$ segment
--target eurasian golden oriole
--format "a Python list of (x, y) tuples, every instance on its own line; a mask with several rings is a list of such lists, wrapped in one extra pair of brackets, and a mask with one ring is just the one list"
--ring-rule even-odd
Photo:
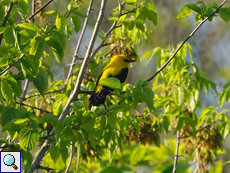
[(118, 54), (118, 55), (113, 56), (111, 60), (108, 65), (104, 68), (101, 74), (96, 83), (96, 86), (94, 91), (89, 100), (90, 101), (89, 108), (90, 110), (92, 106), (98, 106), (104, 103), (107, 95), (111, 93), (114, 89), (102, 85), (98, 83), (106, 78), (113, 77), (114, 77), (120, 80), (122, 87), (125, 84), (128, 78), (129, 74), (129, 69), (128, 67), (129, 63), (134, 62), (137, 60), (133, 60), (122, 54)]

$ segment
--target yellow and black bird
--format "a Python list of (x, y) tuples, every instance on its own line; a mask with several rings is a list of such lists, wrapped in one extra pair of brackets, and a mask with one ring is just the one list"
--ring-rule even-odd
[(114, 89), (102, 85), (98, 83), (106, 78), (113, 77), (119, 79), (123, 87), (126, 82), (128, 78), (129, 74), (129, 69), (128, 67), (129, 63), (134, 62), (137, 60), (133, 60), (122, 54), (117, 54), (119, 55), (114, 55), (109, 63), (103, 70), (101, 74), (96, 83), (96, 86), (94, 91), (89, 100), (90, 101), (89, 108), (90, 110), (92, 106), (98, 106), (104, 103), (107, 95), (109, 95)]

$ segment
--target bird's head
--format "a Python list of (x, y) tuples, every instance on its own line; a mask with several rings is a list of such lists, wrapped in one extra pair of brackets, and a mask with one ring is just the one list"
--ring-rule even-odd
[(126, 56), (122, 54), (118, 54), (118, 55), (113, 56), (110, 62), (110, 64), (119, 64), (119, 66), (123, 66), (128, 67), (129, 63), (133, 62), (137, 62), (135, 61), (137, 60), (129, 58)]

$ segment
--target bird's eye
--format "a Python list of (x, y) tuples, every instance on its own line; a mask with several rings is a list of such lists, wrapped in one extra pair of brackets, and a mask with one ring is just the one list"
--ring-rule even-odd
[(127, 59), (124, 59), (124, 62), (131, 62)]

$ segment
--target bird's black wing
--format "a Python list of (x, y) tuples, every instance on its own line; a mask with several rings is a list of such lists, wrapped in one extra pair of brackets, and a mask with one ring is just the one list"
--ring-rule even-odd
[[(94, 106), (98, 106), (104, 103), (105, 101), (106, 96), (111, 93), (114, 89), (112, 89), (106, 86), (103, 86), (102, 90), (98, 93), (95, 93), (95, 89), (94, 92), (91, 96), (89, 100), (90, 100), (90, 103), (89, 108), (91, 108), (94, 104)], [(114, 76), (110, 75), (109, 77), (115, 77), (120, 80), (121, 83), (125, 82), (126, 79), (129, 71), (128, 67), (121, 69), (120, 73)], [(96, 83), (96, 86), (97, 86), (101, 76), (103, 75), (101, 74)], [(94, 88), (96, 89), (96, 87)]]

